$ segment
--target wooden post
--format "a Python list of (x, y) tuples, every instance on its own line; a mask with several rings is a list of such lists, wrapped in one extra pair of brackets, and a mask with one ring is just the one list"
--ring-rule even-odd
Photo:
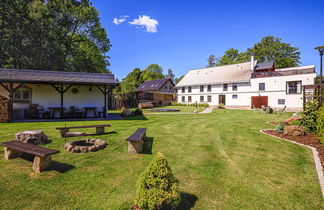
[(101, 91), (99, 92), (102, 92), (104, 96), (104, 102), (103, 113), (103, 117), (106, 118), (107, 118), (107, 95), (109, 91), (107, 88), (107, 86), (104, 86), (103, 89), (99, 86), (96, 87)]
[(61, 84), (59, 89), (56, 85), (52, 85), (53, 88), (58, 92), (59, 92), (61, 97), (60, 102), (60, 117), (62, 120), (63, 116), (64, 102), (64, 93), (69, 90), (72, 86), (73, 85), (70, 85), (66, 88), (64, 90), (64, 85), (62, 84)]
[(0, 83), (1, 86), (8, 91), (9, 95), (9, 119), (10, 117), (9, 121), (13, 121), (13, 105), (14, 103), (13, 98), (14, 94), (17, 90), (18, 89), (23, 85), (25, 84), (22, 83), (18, 85), (18, 86), (14, 88), (14, 84), (13, 83), (9, 83), (9, 85), (5, 85), (2, 83)]

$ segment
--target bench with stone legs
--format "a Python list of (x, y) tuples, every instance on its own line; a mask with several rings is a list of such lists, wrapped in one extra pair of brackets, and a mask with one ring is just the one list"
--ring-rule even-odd
[(143, 150), (143, 144), (146, 138), (146, 128), (138, 128), (133, 134), (126, 139), (127, 142), (128, 140), (128, 152), (131, 153), (141, 153)]
[(100, 124), (102, 125), (97, 125), (81, 126), (63, 127), (59, 127), (55, 129), (60, 130), (61, 136), (62, 138), (78, 136), (83, 136), (88, 134), (81, 132), (70, 132), (70, 129), (74, 129), (91, 128), (96, 128), (96, 135), (101, 135), (105, 134), (105, 127), (109, 127), (112, 125), (108, 124)]
[(4, 148), (4, 158), (8, 160), (13, 159), (19, 156), (23, 153), (30, 154), (35, 156), (32, 169), (37, 172), (41, 172), (47, 169), (51, 164), (51, 155), (54, 154), (59, 153), (59, 151), (45, 148), (35, 145), (21, 142), (17, 141), (10, 141), (8, 142), (2, 142), (1, 144)]

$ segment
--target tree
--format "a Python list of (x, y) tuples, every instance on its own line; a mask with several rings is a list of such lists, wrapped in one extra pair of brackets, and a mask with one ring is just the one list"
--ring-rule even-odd
[(184, 75), (180, 76), (180, 77), (175, 79), (177, 85), (183, 78), (185, 76)]
[(149, 166), (141, 175), (139, 180), (137, 184), (136, 199), (134, 201), (134, 208), (136, 209), (140, 208), (141, 209), (176, 209), (180, 202), (180, 192), (178, 186), (178, 182), (172, 173), (171, 169), (168, 165), (168, 163), (166, 159), (161, 153), (157, 153), (154, 157)]
[(248, 53), (252, 53), (259, 62), (263, 62), (274, 61), (275, 66), (278, 68), (282, 68), (298, 66), (300, 63), (300, 52), (298, 47), (292, 47), (290, 43), (288, 43), (282, 42), (282, 39), (278, 37), (270, 36), (266, 36), (262, 38), (260, 42), (256, 43), (252, 48), (247, 50)]
[(146, 69), (142, 71), (141, 80), (143, 81), (159, 79), (164, 78), (163, 71), (162, 67), (161, 67), (157, 64), (150, 64)]
[(245, 62), (250, 60), (250, 57), (248, 53), (246, 52), (239, 52), (237, 49), (231, 48), (230, 49), (225, 51), (224, 55), (220, 57), (217, 61), (216, 65), (219, 66), (233, 64), (238, 63)]
[(166, 78), (170, 78), (173, 82), (175, 78), (175, 76), (173, 73), (173, 70), (169, 68), (168, 71), (168, 72), (165, 76)]
[(98, 11), (92, 6), (89, 0), (49, 0), (45, 1), (39, 0), (17, 0), (13, 1), (5, 0), (0, 2), (0, 38), (1, 42), (0, 59), (1, 67), (55, 70), (70, 71), (97, 72), (106, 72), (109, 65), (107, 53), (111, 46), (105, 30), (100, 23)]
[(216, 59), (215, 55), (210, 55), (207, 60), (208, 62), (207, 68), (208, 67), (212, 67), (216, 66)]

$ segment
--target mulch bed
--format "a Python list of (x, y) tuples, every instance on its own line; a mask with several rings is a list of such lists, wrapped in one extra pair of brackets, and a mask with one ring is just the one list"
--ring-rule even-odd
[(320, 141), (316, 135), (314, 134), (307, 134), (303, 136), (291, 136), (280, 133), (275, 132), (275, 130), (264, 130), (263, 132), (268, 134), (276, 136), (280, 138), (286, 139), (292, 141), (306, 145), (308, 145), (314, 147), (318, 151), (320, 160), (323, 168), (323, 173), (324, 171), (324, 145), (320, 143)]

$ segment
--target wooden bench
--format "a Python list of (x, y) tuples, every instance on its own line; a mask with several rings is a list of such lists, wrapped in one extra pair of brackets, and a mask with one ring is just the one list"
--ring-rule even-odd
[(18, 157), (21, 153), (25, 153), (30, 154), (35, 156), (32, 169), (36, 171), (37, 172), (41, 172), (43, 171), (51, 165), (51, 155), (54, 154), (59, 153), (59, 151), (45, 148), (35, 145), (21, 142), (17, 141), (10, 141), (8, 142), (4, 142), (0, 144), (4, 147), (4, 158), (8, 160), (11, 159)]
[(126, 139), (127, 142), (128, 140), (128, 153), (141, 153), (143, 150), (143, 144), (145, 140), (146, 136), (146, 128), (138, 128), (133, 134)]
[(112, 125), (108, 124), (100, 124), (102, 125), (97, 125), (81, 126), (64, 127), (58, 127), (55, 129), (60, 130), (61, 136), (61, 137), (65, 138), (63, 137), (71, 137), (68, 135), (66, 135), (67, 131), (68, 133), (70, 129), (74, 129), (89, 128), (96, 128), (96, 133), (97, 135), (101, 135), (105, 133), (105, 127), (109, 127)]

